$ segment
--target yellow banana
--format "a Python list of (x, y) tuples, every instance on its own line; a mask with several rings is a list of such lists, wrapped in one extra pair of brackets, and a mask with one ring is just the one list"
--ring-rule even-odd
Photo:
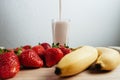
[(96, 62), (95, 61), (95, 65), (99, 68), (101, 69), (99, 70), (112, 70), (116, 68), (120, 63), (120, 56), (119, 52), (113, 49), (102, 47), (97, 47), (98, 52), (99, 56)]
[(86, 69), (94, 62), (95, 62), (96, 58), (97, 60), (98, 54), (97, 49), (93, 47), (89, 46), (84, 46), (80, 48), (64, 56), (59, 62), (56, 66), (55, 73), (56, 74), (62, 77), (71, 76), (81, 72)]
[(75, 48), (69, 48), (73, 51), (74, 51), (84, 46), (80, 46)]

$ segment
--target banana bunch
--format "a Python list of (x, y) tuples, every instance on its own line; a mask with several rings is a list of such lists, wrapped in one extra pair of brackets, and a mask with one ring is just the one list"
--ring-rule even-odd
[(120, 63), (120, 56), (119, 52), (118, 52), (115, 50), (109, 48), (101, 47), (97, 47), (97, 48), (90, 46), (83, 46), (81, 47), (80, 47), (68, 54), (63, 57), (56, 66), (55, 73), (55, 74), (60, 76), (61, 77), (73, 76), (74, 75), (79, 73), (83, 71), (89, 67), (94, 63), (97, 68), (98, 68), (99, 65), (100, 70), (112, 70), (116, 68)]

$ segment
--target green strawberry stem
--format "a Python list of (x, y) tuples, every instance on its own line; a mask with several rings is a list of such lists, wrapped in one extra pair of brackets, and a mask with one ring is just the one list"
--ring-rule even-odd
[(52, 47), (55, 48), (59, 48), (59, 43), (54, 44), (56, 43), (52, 43)]
[(0, 48), (0, 54), (2, 54), (3, 53), (3, 49)]
[[(54, 47), (59, 48), (61, 44), (59, 43), (54, 44), (56, 43), (52, 43), (52, 47)], [(66, 44), (62, 45), (66, 48), (68, 48), (70, 47)]]
[(3, 49), (3, 52), (9, 52), (11, 51), (7, 49)]
[(41, 45), (40, 41), (38, 44), (39, 45)]
[(20, 56), (19, 55), (22, 53), (22, 48), (20, 46), (20, 49), (19, 47), (17, 51), (14, 51), (16, 55)]
[(6, 52), (10, 52), (10, 50), (6, 49), (4, 49), (0, 48), (0, 54), (2, 54)]
[(68, 48), (70, 47), (66, 44), (64, 44), (64, 47)]

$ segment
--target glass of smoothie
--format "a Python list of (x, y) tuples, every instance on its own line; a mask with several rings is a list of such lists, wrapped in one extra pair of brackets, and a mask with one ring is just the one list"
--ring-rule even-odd
[(52, 20), (52, 31), (53, 43), (56, 43), (54, 44), (58, 43), (64, 45), (64, 44), (68, 45), (69, 39), (68, 41), (69, 36), (68, 38), (69, 34), (68, 36), (69, 33), (70, 21), (71, 20)]

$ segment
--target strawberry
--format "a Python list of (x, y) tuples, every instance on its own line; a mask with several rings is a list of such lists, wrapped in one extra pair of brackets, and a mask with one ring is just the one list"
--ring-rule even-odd
[(63, 53), (65, 55), (71, 52), (72, 50), (68, 47), (70, 46), (65, 45), (67, 44), (62, 45), (58, 43), (56, 44), (53, 43), (52, 46), (55, 47), (59, 48)]
[(13, 54), (15, 53), (11, 51), (9, 52), (2, 52), (0, 55), (0, 78), (2, 79), (6, 79), (14, 77), (19, 71), (20, 69), (20, 64), (17, 56), (15, 55), (17, 54)]
[(69, 48), (64, 47), (60, 47), (60, 48), (64, 55), (65, 55), (71, 52), (72, 50)]
[(35, 45), (37, 46), (33, 46), (32, 49), (33, 50), (41, 57), (44, 55), (45, 50), (42, 45)]
[(25, 45), (21, 47), (26, 50), (28, 49), (31, 49), (31, 45)]
[(43, 42), (45, 43), (41, 43), (41, 44), (44, 48), (45, 50), (51, 48), (51, 45), (49, 43)]
[(63, 52), (58, 48), (49, 48), (51, 49), (47, 49), (45, 52), (45, 58), (46, 66), (49, 67), (53, 66), (54, 65), (60, 61), (60, 60), (63, 56)]
[(21, 65), (25, 66), (23, 67), (32, 68), (38, 68), (43, 66), (43, 62), (41, 58), (35, 53), (36, 52), (31, 49), (27, 49), (29, 50), (26, 50), (19, 55), (19, 57)]

